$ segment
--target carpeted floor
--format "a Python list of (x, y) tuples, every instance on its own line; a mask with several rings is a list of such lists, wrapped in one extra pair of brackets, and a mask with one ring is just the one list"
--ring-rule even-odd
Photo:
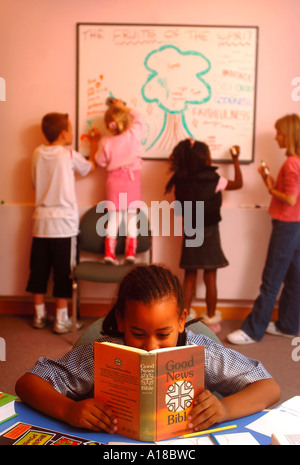
[[(26, 370), (32, 366), (39, 357), (44, 355), (55, 358), (70, 350), (73, 343), (72, 334), (56, 335), (52, 332), (51, 325), (39, 331), (32, 328), (32, 317), (13, 315), (0, 315), (0, 337), (4, 338), (6, 347), (6, 361), (0, 361), (0, 391), (14, 393), (15, 382)], [(241, 321), (225, 320), (222, 323), (222, 332), (218, 335), (221, 341), (225, 346), (235, 349), (249, 357), (259, 359), (279, 384), (282, 390), (282, 397), (280, 403), (296, 395), (300, 395), (300, 337), (294, 340), (282, 337), (266, 335), (261, 342), (244, 346), (233, 346), (226, 341), (226, 334), (240, 327)], [(83, 318), (85, 324), (83, 329), (78, 332), (78, 337), (96, 318)], [(293, 358), (293, 353), (299, 356)]]

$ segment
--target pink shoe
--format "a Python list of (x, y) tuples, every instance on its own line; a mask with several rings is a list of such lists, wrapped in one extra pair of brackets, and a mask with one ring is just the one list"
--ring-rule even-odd
[(104, 261), (109, 264), (117, 265), (118, 263), (115, 254), (117, 239), (115, 238), (106, 237), (105, 242), (105, 250)]
[(128, 262), (135, 262), (136, 256), (137, 240), (138, 239), (129, 237), (130, 238), (126, 238), (125, 256), (125, 260)]

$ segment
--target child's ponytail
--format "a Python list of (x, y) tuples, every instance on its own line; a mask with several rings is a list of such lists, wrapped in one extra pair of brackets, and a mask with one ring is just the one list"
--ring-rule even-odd
[(117, 135), (120, 134), (129, 128), (131, 121), (130, 115), (127, 111), (122, 109), (115, 106), (110, 106), (104, 115), (104, 119), (106, 126), (113, 135)]

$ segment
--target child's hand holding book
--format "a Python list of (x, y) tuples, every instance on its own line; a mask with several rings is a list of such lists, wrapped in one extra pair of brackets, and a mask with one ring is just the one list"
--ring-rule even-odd
[(111, 434), (117, 432), (117, 420), (112, 410), (99, 400), (92, 398), (91, 398), (80, 401), (70, 401), (65, 413), (65, 418), (67, 423), (73, 426), (86, 428), (95, 431), (104, 431)]
[(188, 417), (189, 421), (188, 426), (194, 431), (199, 431), (204, 430), (208, 428), (212, 425), (224, 421), (225, 415), (225, 409), (223, 405), (218, 398), (214, 395), (208, 390), (203, 390), (194, 401), (194, 408), (190, 413)]

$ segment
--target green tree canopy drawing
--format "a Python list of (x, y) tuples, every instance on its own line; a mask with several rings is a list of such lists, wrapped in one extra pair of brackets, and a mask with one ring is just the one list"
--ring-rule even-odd
[(164, 113), (163, 124), (161, 129), (153, 141), (151, 141), (146, 150), (150, 150), (154, 146), (169, 150), (178, 142), (188, 137), (194, 137), (186, 122), (185, 113), (189, 105), (199, 105), (208, 101), (211, 97), (211, 87), (202, 77), (210, 70), (211, 66), (210, 62), (204, 55), (197, 51), (192, 50), (182, 51), (177, 47), (172, 45), (165, 45), (150, 52), (146, 57), (144, 63), (145, 67), (149, 71), (149, 75), (141, 90), (143, 98), (146, 102), (155, 103)]

